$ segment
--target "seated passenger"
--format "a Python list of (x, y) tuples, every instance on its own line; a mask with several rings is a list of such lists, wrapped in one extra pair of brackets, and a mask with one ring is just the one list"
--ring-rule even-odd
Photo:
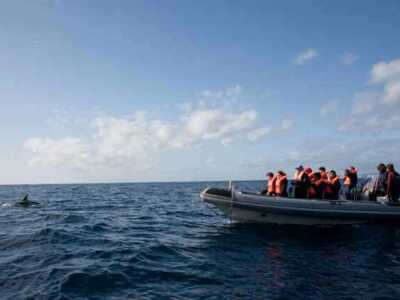
[(324, 180), (328, 180), (328, 174), (325, 167), (321, 166), (319, 169), (321, 176), (322, 179)]
[(307, 191), (309, 187), (310, 183), (309, 177), (302, 166), (300, 164), (300, 166), (296, 168), (296, 171), (293, 182), (294, 184), (294, 197), (297, 198), (307, 198)]
[(267, 180), (267, 188), (260, 193), (263, 194), (271, 196), (275, 196), (275, 188), (276, 176), (272, 173), (270, 172), (266, 174)]
[(276, 174), (275, 189), (276, 196), (283, 197), (288, 197), (287, 190), (288, 183), (287, 176), (283, 171), (278, 171), (277, 176)]
[(324, 179), (322, 179), (321, 173), (317, 172), (313, 175), (314, 179), (312, 185), (314, 189), (315, 193), (315, 198), (318, 199), (324, 199), (324, 195), (325, 191), (326, 183)]
[(329, 171), (329, 175), (326, 187), (325, 194), (325, 198), (327, 199), (334, 200), (338, 200), (339, 198), (339, 193), (341, 186), (339, 177), (334, 170)]
[(309, 183), (307, 191), (307, 198), (312, 199), (314, 199), (316, 195), (315, 186), (314, 188), (315, 177), (313, 172), (311, 168), (306, 168), (305, 172), (308, 176), (309, 180)]

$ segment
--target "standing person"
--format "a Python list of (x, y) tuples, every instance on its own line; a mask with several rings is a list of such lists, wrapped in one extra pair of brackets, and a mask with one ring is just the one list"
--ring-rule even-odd
[(351, 188), (355, 189), (357, 187), (358, 181), (358, 169), (353, 166), (350, 166), (349, 169), (353, 187)]
[(339, 175), (338, 177), (337, 174), (334, 170), (331, 170), (329, 173), (326, 189), (326, 194), (325, 198), (332, 200), (338, 200), (339, 198), (339, 192), (341, 187)]
[(304, 169), (303, 165), (299, 165), (295, 170), (296, 170), (294, 174), (293, 179), (294, 181), (299, 178), (300, 174), (305, 171), (304, 170)]
[(376, 201), (378, 197), (382, 196), (386, 196), (387, 188), (387, 168), (385, 164), (381, 163), (377, 166), (378, 174), (379, 172), (378, 177), (374, 184), (372, 192), (370, 196), (370, 200)]
[(390, 163), (391, 164), (387, 164), (387, 168), (386, 187), (386, 192), (388, 199), (389, 203), (394, 204), (398, 204), (399, 202), (400, 186), (399, 174), (395, 171), (394, 166), (394, 165)]
[(278, 171), (277, 176), (276, 174), (275, 189), (276, 196), (283, 197), (288, 197), (287, 191), (287, 187), (288, 183), (287, 176), (283, 171)]
[(271, 196), (275, 196), (275, 187), (276, 177), (272, 172), (268, 172), (266, 175), (267, 179), (267, 188), (260, 193), (263, 194)]
[(344, 190), (345, 196), (347, 200), (355, 200), (357, 194), (358, 174), (358, 170), (354, 167), (352, 166), (345, 170), (344, 177)]
[(294, 194), (295, 198), (303, 198), (303, 199), (307, 198), (307, 190), (309, 186), (309, 178), (304, 169), (302, 165), (300, 165), (300, 166), (296, 168), (296, 171), (294, 179)]
[(344, 181), (343, 183), (344, 187), (344, 191), (345, 197), (347, 200), (352, 200), (352, 188), (353, 184), (352, 183), (351, 174), (349, 169), (346, 169), (344, 173)]

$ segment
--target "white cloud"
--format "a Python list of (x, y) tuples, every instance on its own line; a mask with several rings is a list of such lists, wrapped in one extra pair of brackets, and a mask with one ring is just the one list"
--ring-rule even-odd
[(233, 137), (249, 130), (253, 127), (257, 117), (257, 113), (253, 110), (246, 111), (238, 113), (230, 113), (222, 110), (214, 109), (204, 109), (191, 112), (187, 117), (184, 127), (186, 134), (189, 138), (205, 140)]
[(25, 146), (31, 150), (35, 157), (29, 161), (30, 165), (43, 165), (53, 167), (63, 166), (66, 163), (73, 168), (85, 169), (88, 165), (90, 158), (89, 146), (77, 138), (69, 137), (59, 139), (43, 138), (31, 138), (26, 141)]
[(379, 104), (381, 95), (379, 93), (372, 91), (363, 91), (365, 92), (356, 93), (354, 96), (353, 102), (352, 113), (355, 115), (365, 115), (365, 114), (373, 112)]
[(218, 91), (206, 90), (201, 93), (201, 96), (206, 98), (223, 99), (237, 97), (242, 94), (242, 87), (238, 85), (234, 86), (225, 90)]
[(370, 73), (372, 82), (386, 82), (384, 81), (399, 79), (400, 77), (400, 59), (399, 59), (388, 62), (380, 62), (374, 65), (372, 68)]
[[(153, 118), (143, 112), (137, 112), (133, 115), (128, 117), (113, 117), (107, 116), (97, 117), (91, 120), (91, 132), (82, 138), (68, 137), (54, 138), (38, 137), (30, 139), (25, 143), (26, 148), (32, 152), (33, 156), (31, 165), (64, 166), (74, 168), (95, 170), (98, 166), (107, 167), (124, 165), (135, 166), (151, 165), (155, 158), (166, 152), (182, 151), (186, 149), (196, 149), (209, 143), (227, 145), (240, 141), (256, 142), (271, 132), (288, 130), (294, 123), (290, 120), (283, 120), (281, 124), (275, 128), (259, 126), (257, 112), (252, 109), (241, 109), (234, 105), (228, 107), (225, 103), (219, 107), (215, 104), (210, 105), (203, 101), (202, 104), (192, 105), (178, 115), (175, 121), (166, 122), (157, 118)], [(222, 92), (209, 92), (208, 95), (215, 93), (219, 95), (225, 95), (221, 99), (226, 100), (241, 93), (241, 88), (235, 87)], [(88, 132), (85, 127), (82, 132)]]
[(293, 61), (294, 64), (299, 65), (303, 65), (308, 62), (318, 57), (319, 54), (317, 50), (313, 49), (308, 49), (304, 51), (298, 54), (298, 55)]
[(359, 61), (359, 55), (352, 53), (348, 53), (344, 55), (340, 58), (341, 63), (348, 66), (354, 64), (358, 59)]
[(266, 135), (270, 133), (271, 133), (271, 128), (267, 127), (261, 127), (263, 128), (258, 128), (253, 130), (249, 132), (248, 131), (247, 137), (249, 141), (253, 142), (257, 141)]
[(380, 62), (372, 66), (370, 73), (370, 85), (366, 90), (356, 93), (353, 99), (353, 105), (351, 113), (344, 122), (337, 128), (342, 131), (371, 129), (375, 132), (381, 132), (382, 130), (400, 128), (400, 59), (387, 62)]
[(383, 102), (390, 105), (399, 103), (400, 101), (400, 79), (396, 81), (394, 81), (394, 80), (387, 83), (384, 89), (384, 95)]

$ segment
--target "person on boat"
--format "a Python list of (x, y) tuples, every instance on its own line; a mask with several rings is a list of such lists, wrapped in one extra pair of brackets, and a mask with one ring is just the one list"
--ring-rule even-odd
[(305, 171), (303, 166), (301, 164), (300, 166), (296, 168), (296, 171), (293, 182), (294, 182), (294, 197), (297, 198), (307, 198), (307, 191), (310, 184), (310, 182), (309, 177)]
[(339, 192), (341, 187), (340, 180), (340, 179), (335, 170), (331, 170), (329, 173), (325, 191), (325, 198), (331, 200), (338, 200), (339, 198)]
[(321, 173), (319, 172), (315, 172), (313, 175), (313, 179), (312, 186), (315, 194), (311, 196), (313, 196), (313, 198), (318, 199), (324, 199), (326, 186), (326, 182), (322, 177)]
[(267, 188), (260, 193), (262, 194), (271, 196), (275, 196), (276, 195), (275, 190), (276, 177), (272, 172), (268, 172), (266, 175), (267, 179)]
[(354, 184), (352, 180), (352, 176), (350, 170), (348, 169), (346, 169), (344, 173), (344, 183), (343, 181), (344, 189), (344, 194), (346, 199), (348, 200), (352, 200), (353, 196), (352, 189), (353, 191)]
[(315, 185), (314, 187), (315, 181), (315, 174), (312, 170), (311, 168), (306, 168), (305, 171), (309, 179), (309, 184), (307, 190), (307, 198), (312, 199), (314, 199), (316, 196)]
[(370, 200), (375, 201), (376, 201), (378, 196), (379, 197), (386, 196), (387, 194), (387, 168), (385, 164), (381, 163), (377, 165), (378, 175), (378, 176), (374, 183), (374, 185), (371, 193), (370, 194)]
[(345, 170), (344, 175), (344, 190), (345, 198), (348, 200), (355, 200), (357, 193), (358, 175), (358, 171), (355, 167), (351, 166), (349, 168)]
[(295, 170), (296, 170), (293, 177), (293, 180), (295, 180), (299, 177), (300, 173), (304, 172), (304, 168), (303, 165), (299, 165)]
[(400, 177), (399, 173), (395, 172), (394, 165), (390, 163), (391, 164), (387, 164), (387, 169), (386, 188), (386, 192), (388, 199), (389, 203), (394, 204), (399, 204), (400, 186)]
[(321, 176), (322, 179), (326, 181), (328, 180), (328, 174), (325, 167), (321, 166), (319, 169)]
[(283, 197), (288, 197), (287, 189), (288, 183), (287, 176), (284, 172), (280, 170), (277, 174), (276, 177), (275, 186), (275, 190), (276, 196)]
[(355, 188), (357, 186), (358, 182), (358, 169), (353, 166), (350, 166), (349, 168), (351, 180), (352, 180), (353, 188)]

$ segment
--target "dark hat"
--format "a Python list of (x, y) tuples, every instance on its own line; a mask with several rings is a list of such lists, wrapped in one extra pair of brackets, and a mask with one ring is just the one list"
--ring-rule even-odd
[(297, 170), (303, 170), (304, 169), (303, 165), (299, 165), (296, 169)]

